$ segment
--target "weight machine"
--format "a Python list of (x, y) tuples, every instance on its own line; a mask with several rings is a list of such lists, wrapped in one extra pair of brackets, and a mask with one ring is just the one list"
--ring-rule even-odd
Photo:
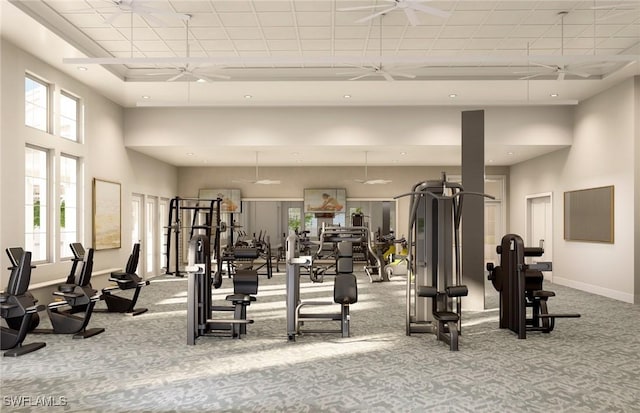
[[(525, 257), (541, 257), (545, 250), (541, 247), (524, 247), (524, 243), (521, 237), (515, 234), (506, 234), (495, 249), (500, 256), (500, 265), (495, 267), (493, 263), (487, 263), (487, 269), (490, 273), (488, 278), (499, 293), (500, 312), (499, 323), (500, 328), (507, 328), (516, 333), (519, 339), (526, 339), (526, 331), (540, 331), (544, 333), (550, 333), (554, 328), (556, 318), (580, 318), (580, 313), (549, 314), (547, 304), (548, 299), (556, 295), (553, 291), (543, 290), (543, 276), (542, 271), (552, 271), (552, 262), (540, 262), (532, 264), (525, 264)], [(531, 308), (531, 317), (527, 318), (527, 308)]]
[[(220, 221), (220, 208), (221, 198), (214, 199), (186, 198), (176, 197), (171, 199), (168, 217), (168, 224), (165, 235), (166, 239), (166, 248), (165, 252), (166, 260), (166, 273), (181, 277), (186, 273), (180, 267), (181, 259), (184, 259), (183, 248), (184, 241), (183, 236), (184, 232), (189, 232), (189, 241), (194, 235), (203, 233), (211, 239), (213, 221), (216, 220), (216, 227), (222, 232), (226, 231), (226, 224)], [(183, 226), (183, 216), (187, 211), (192, 213), (190, 226)], [(220, 243), (220, 235), (215, 237), (214, 249), (219, 249)], [(219, 253), (216, 257), (220, 257)]]
[(410, 192), (396, 197), (410, 196), (410, 204), (408, 242), (406, 300), (406, 334), (419, 333), (434, 333), (438, 339), (449, 344), (452, 351), (458, 350), (458, 337), (461, 332), (461, 298), (468, 295), (468, 289), (462, 282), (460, 237), (459, 230), (461, 221), (463, 196), (468, 195), (491, 197), (485, 194), (464, 191), (462, 185), (447, 181), (444, 172), (440, 180), (429, 180), (415, 184)]

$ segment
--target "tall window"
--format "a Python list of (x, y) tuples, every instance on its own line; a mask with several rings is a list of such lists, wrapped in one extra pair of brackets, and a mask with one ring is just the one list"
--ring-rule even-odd
[(60, 158), (60, 174), (59, 197), (59, 221), (60, 243), (59, 249), (60, 258), (67, 258), (71, 257), (70, 243), (78, 242), (78, 227), (77, 223), (78, 211), (77, 205), (78, 193), (78, 159), (63, 154)]
[(31, 147), (26, 147), (25, 154), (25, 250), (32, 252), (32, 261), (37, 262), (47, 261), (47, 255), (48, 213), (47, 206), (48, 172), (47, 151)]
[(79, 108), (79, 100), (64, 91), (60, 93), (60, 136), (74, 141), (78, 141), (78, 134), (79, 124), (78, 120)]
[(27, 125), (41, 130), (47, 132), (49, 131), (49, 87), (46, 83), (28, 75), (25, 78), (25, 124)]

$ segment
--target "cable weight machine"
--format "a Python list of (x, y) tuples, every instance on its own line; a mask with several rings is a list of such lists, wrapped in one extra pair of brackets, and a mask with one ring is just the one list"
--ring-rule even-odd
[(468, 289), (462, 282), (460, 231), (463, 197), (469, 195), (493, 198), (489, 195), (473, 192), (465, 192), (461, 184), (448, 182), (444, 173), (440, 180), (427, 180), (414, 185), (411, 192), (396, 197), (410, 196), (408, 242), (406, 300), (406, 334), (421, 333), (431, 333), (436, 335), (438, 339), (449, 344), (452, 351), (458, 350), (458, 337), (461, 332), (461, 297), (468, 295)]

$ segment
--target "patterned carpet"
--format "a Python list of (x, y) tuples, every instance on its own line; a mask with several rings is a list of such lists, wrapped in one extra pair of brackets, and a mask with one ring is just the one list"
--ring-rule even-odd
[[(47, 341), (45, 349), (17, 358), (1, 359), (1, 412), (43, 411), (88, 412), (539, 412), (640, 412), (640, 307), (559, 286), (547, 286), (558, 295), (549, 302), (551, 312), (580, 312), (581, 319), (559, 320), (552, 334), (530, 333), (526, 340), (518, 340), (512, 332), (498, 329), (497, 310), (465, 314), (459, 352), (452, 352), (432, 335), (404, 335), (404, 280), (399, 277), (388, 283), (370, 284), (365, 274), (359, 274), (359, 302), (352, 306), (351, 338), (342, 338), (337, 334), (308, 334), (288, 343), (285, 316), (285, 275), (277, 274), (270, 280), (261, 277), (258, 301), (248, 308), (249, 317), (256, 321), (241, 340), (219, 337), (201, 337), (195, 346), (186, 346), (186, 279), (161, 276), (143, 290), (139, 304), (150, 311), (138, 317), (96, 313), (89, 327), (106, 327), (106, 333), (81, 341), (63, 335), (29, 336), (26, 342)], [(332, 297), (331, 281), (311, 285), (303, 275), (302, 299)], [(228, 279), (213, 297), (218, 301), (231, 290)], [(45, 403), (61, 405), (56, 407), (42, 407)]]

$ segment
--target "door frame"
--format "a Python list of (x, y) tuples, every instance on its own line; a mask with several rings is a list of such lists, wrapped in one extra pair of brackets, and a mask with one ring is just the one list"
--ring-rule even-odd
[[(546, 238), (551, 239), (551, 246), (550, 253), (553, 260), (553, 251), (554, 247), (553, 236), (555, 227), (554, 222), (553, 196), (553, 192), (543, 192), (541, 193), (531, 194), (525, 196), (525, 229), (524, 238), (525, 246), (538, 246), (536, 245), (528, 245), (530, 236), (532, 232), (531, 225), (532, 227), (532, 218), (531, 209), (532, 203), (535, 199), (548, 198), (549, 200), (549, 207), (551, 211), (551, 217), (550, 228), (551, 234), (547, 234)], [(551, 271), (543, 273), (546, 281), (553, 282), (553, 273)], [(545, 252), (547, 249), (545, 245)]]

